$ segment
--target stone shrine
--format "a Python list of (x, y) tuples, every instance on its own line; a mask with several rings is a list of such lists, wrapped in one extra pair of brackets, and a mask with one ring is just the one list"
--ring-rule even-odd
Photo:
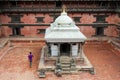
[(92, 65), (91, 65), (89, 61), (84, 54), (83, 49), (84, 48), (82, 48), (84, 44), (87, 39), (80, 31), (80, 29), (76, 26), (74, 21), (67, 15), (66, 11), (66, 7), (64, 6), (63, 5), (63, 10), (60, 16), (56, 18), (55, 22), (54, 22), (46, 29), (45, 38), (46, 42), (46, 46), (43, 47), (42, 52), (42, 53), (39, 66), (39, 70), (44, 68), (47, 71), (51, 70), (55, 71), (56, 74), (61, 76), (64, 73), (75, 73), (81, 70), (87, 70), (94, 74), (94, 69)]

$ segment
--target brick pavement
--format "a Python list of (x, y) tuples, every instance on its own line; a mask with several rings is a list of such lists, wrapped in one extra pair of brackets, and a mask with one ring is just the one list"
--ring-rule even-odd
[[(109, 44), (105, 42), (101, 43), (92, 42), (88, 42), (84, 47), (84, 51), (86, 54), (86, 55), (91, 62), (94, 66), (96, 71), (96, 74), (94, 75), (89, 74), (91, 73), (85, 72), (80, 72), (77, 74), (70, 74), (64, 75), (61, 77), (55, 77), (57, 76), (53, 74), (55, 73), (49, 72), (46, 73), (46, 78), (38, 78), (37, 67), (38, 69), (38, 64), (40, 56), (40, 52), (41, 46), (38, 46), (38, 43), (36, 47), (35, 44), (30, 44), (26, 46), (25, 45), (27, 44), (21, 45), (9, 51), (0, 61), (0, 80), (120, 80), (120, 57), (113, 53), (118, 53), (120, 54), (117, 50), (113, 49), (115, 48)], [(30, 50), (34, 54), (33, 67), (31, 68), (29, 68), (29, 64), (28, 61), (27, 56)]]

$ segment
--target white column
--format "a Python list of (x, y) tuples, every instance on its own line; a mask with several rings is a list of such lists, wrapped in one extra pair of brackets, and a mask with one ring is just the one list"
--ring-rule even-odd
[(51, 53), (52, 55), (50, 56), (58, 56), (58, 45), (52, 44), (51, 45)]

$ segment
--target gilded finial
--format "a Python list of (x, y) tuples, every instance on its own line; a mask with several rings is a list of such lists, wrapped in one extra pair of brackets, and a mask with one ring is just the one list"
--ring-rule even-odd
[(64, 4), (62, 7), (62, 12), (66, 12), (66, 6)]

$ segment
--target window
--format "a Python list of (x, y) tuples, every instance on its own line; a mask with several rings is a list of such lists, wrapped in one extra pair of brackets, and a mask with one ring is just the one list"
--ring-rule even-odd
[(56, 7), (62, 7), (62, 1), (56, 1)]
[(9, 26), (12, 30), (12, 34), (9, 36), (24, 36), (22, 35), (21, 34), (21, 30), (22, 26)]
[(96, 30), (96, 35), (100, 36), (104, 34), (104, 28), (102, 27), (97, 27)]
[(60, 15), (58, 14), (50, 14), (50, 15), (53, 19), (53, 21), (51, 22), (55, 21), (55, 19)]
[(16, 7), (17, 6), (17, 2), (15, 1), (10, 1), (10, 2), (11, 7)]
[(95, 15), (96, 19), (96, 22), (101, 23), (106, 23), (105, 18), (108, 16), (106, 15)]
[(105, 17), (103, 16), (97, 16), (96, 20), (98, 21), (96, 22), (104, 22), (105, 21)]
[(37, 34), (45, 34), (45, 29), (37, 29)]
[(45, 17), (36, 17), (37, 21), (35, 22), (39, 23), (43, 23), (43, 18)]
[(80, 18), (82, 17), (73, 17), (74, 21), (76, 22), (80, 22)]
[(11, 22), (9, 23), (21, 23), (20, 17), (21, 19), (22, 15), (9, 15), (7, 16), (11, 17)]
[(108, 2), (104, 1), (105, 2), (101, 2), (102, 6), (106, 6), (107, 7), (108, 6)]

